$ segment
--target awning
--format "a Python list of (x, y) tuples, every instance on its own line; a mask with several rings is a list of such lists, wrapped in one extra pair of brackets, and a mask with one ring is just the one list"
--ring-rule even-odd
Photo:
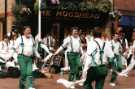
[(135, 27), (135, 16), (122, 16), (120, 20), (120, 24), (123, 26)]

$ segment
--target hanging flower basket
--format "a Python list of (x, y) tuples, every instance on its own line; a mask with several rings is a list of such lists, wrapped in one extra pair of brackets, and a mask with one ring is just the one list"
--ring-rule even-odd
[(95, 0), (94, 2), (89, 0), (90, 1), (82, 1), (82, 2), (74, 0), (70, 1), (72, 0), (66, 1), (68, 0), (64, 1), (66, 0), (61, 0), (60, 3), (61, 4), (55, 5), (48, 5), (45, 3), (41, 3), (45, 5), (42, 5), (46, 7), (43, 9), (47, 9), (52, 10), (50, 9), (56, 10), (60, 10), (75, 11), (87, 11), (96, 10), (97, 11), (106, 13), (110, 11), (112, 6), (110, 1), (108, 0)]

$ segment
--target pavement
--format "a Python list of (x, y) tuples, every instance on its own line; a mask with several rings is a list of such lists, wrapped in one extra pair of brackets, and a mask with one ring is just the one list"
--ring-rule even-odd
[[(118, 77), (117, 84), (117, 86), (115, 87), (111, 87), (109, 86), (110, 74), (108, 76), (106, 80), (104, 89), (135, 89), (135, 71), (134, 71), (130, 72), (130, 73), (128, 78), (124, 77)], [(36, 89), (68, 89), (63, 86), (64, 85), (58, 84), (56, 83), (57, 79), (61, 78), (59, 74), (55, 74), (54, 73), (53, 78), (50, 79), (44, 78), (35, 79), (35, 85)], [(18, 89), (19, 80), (18, 78), (14, 79), (16, 78), (2, 78), (4, 79), (0, 79), (0, 89)], [(76, 88), (74, 89), (83, 89), (82, 87), (76, 86)]]

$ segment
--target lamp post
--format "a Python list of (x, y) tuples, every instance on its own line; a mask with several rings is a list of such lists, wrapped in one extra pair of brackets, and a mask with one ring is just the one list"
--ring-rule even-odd
[(7, 0), (5, 0), (5, 9), (4, 22), (4, 26), (5, 30), (4, 28), (4, 34), (6, 34), (7, 30)]
[(41, 38), (41, 0), (38, 1), (38, 7), (39, 5), (38, 10), (38, 40), (42, 39)]

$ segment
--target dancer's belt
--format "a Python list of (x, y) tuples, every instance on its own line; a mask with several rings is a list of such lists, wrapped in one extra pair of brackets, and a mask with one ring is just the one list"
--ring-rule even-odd
[(66, 52), (69, 54), (81, 54), (78, 52)]
[(19, 54), (19, 55), (27, 57), (34, 57), (32, 56), (33, 55), (29, 56), (23, 54)]

